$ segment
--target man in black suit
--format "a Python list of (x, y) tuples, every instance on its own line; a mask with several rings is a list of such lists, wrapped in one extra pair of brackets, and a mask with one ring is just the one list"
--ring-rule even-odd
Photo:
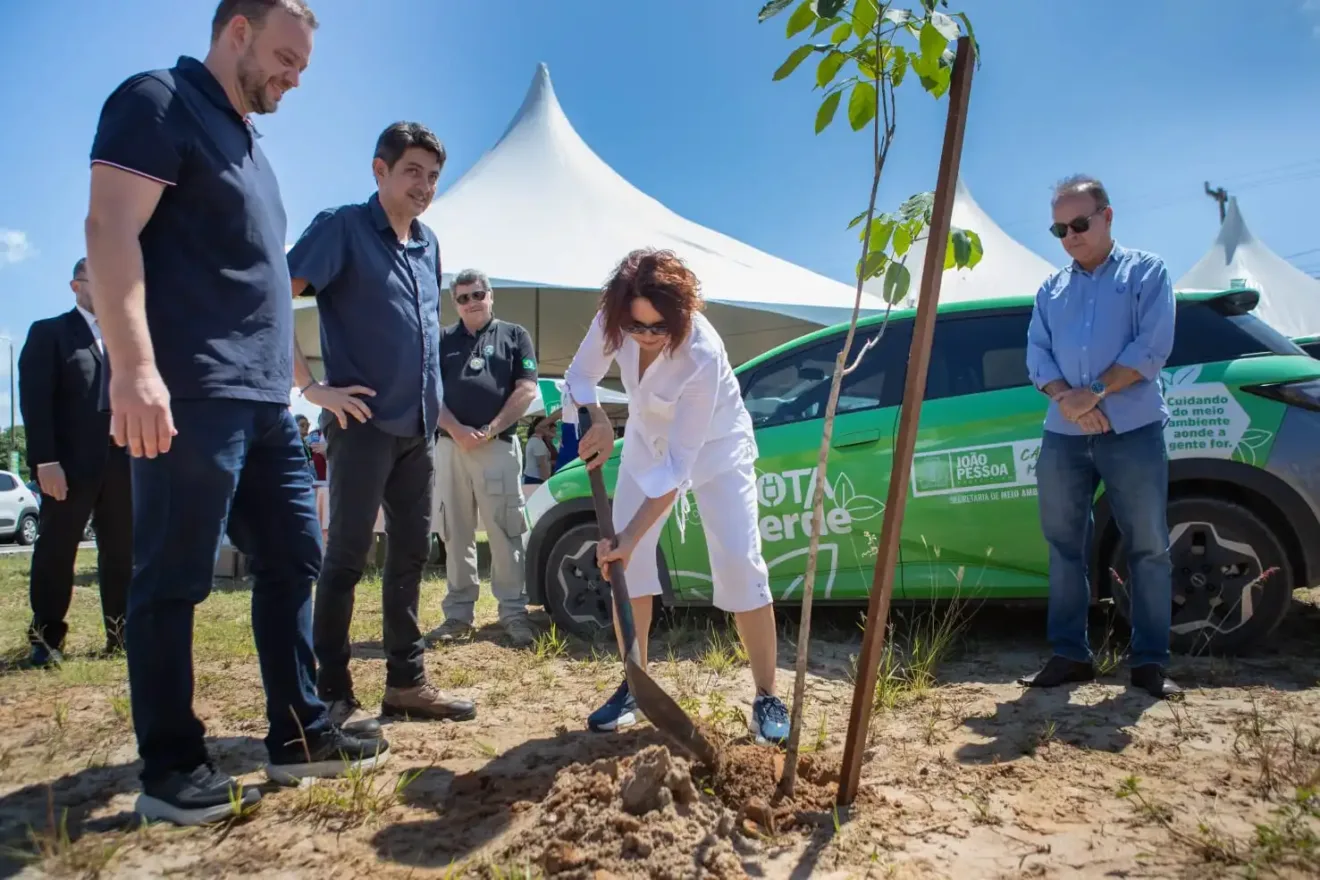
[(31, 565), (30, 598), (33, 614), (30, 634), (32, 663), (40, 667), (59, 662), (67, 625), (64, 621), (71, 601), (76, 553), (90, 516), (97, 534), (99, 578), (108, 652), (122, 650), (128, 588), (132, 575), (132, 507), (129, 459), (126, 450), (115, 446), (110, 437), (110, 416), (100, 408), (104, 350), (93, 308), (85, 258), (76, 263), (70, 285), (77, 299), (74, 310), (33, 323), (21, 352), (18, 366), (21, 409), (27, 437), (29, 467), (42, 492), (39, 532)]

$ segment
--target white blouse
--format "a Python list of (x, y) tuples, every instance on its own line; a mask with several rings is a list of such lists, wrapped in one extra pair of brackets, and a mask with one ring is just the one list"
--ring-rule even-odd
[(616, 358), (628, 400), (629, 417), (625, 429), (621, 465), (649, 498), (657, 498), (677, 489), (681, 499), (688, 490), (737, 465), (758, 457), (753, 427), (721, 338), (707, 319), (700, 312), (693, 315), (690, 334), (672, 354), (664, 350), (638, 380), (640, 346), (626, 334), (621, 347), (614, 355), (606, 354), (602, 317), (598, 312), (565, 375), (566, 389), (571, 400), (564, 406), (565, 420), (576, 420), (576, 406), (596, 404), (596, 388)]

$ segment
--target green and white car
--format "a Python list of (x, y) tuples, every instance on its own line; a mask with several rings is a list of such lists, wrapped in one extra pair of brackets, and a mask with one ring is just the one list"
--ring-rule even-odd
[[(1265, 641), (1290, 608), (1293, 588), (1320, 583), (1320, 362), (1251, 314), (1260, 297), (1254, 290), (1179, 294), (1175, 345), (1163, 376), (1171, 418), (1165, 434), (1170, 457), (1170, 524), (1174, 578), (1173, 639), (1175, 650), (1235, 651)], [(1039, 527), (1035, 470), (1047, 401), (1029, 382), (1024, 355), (1033, 299), (1016, 297), (946, 305), (939, 310), (896, 573), (895, 600), (1044, 600), (1048, 593), (1047, 547)], [(895, 309), (879, 341), (843, 383), (829, 460), (816, 592), (817, 602), (862, 603), (868, 597), (890, 472), (915, 311)], [(807, 560), (814, 470), (833, 365), (847, 330), (840, 324), (792, 341), (743, 364), (736, 372), (757, 431), (761, 534), (775, 600), (789, 604), (799, 599)], [(597, 531), (585, 469), (578, 460), (557, 472), (528, 500), (527, 581), (531, 602), (544, 605), (561, 627), (590, 639), (610, 625), (609, 591), (594, 562)], [(710, 603), (711, 582), (703, 529), (688, 527), (683, 541), (671, 516), (658, 546), (665, 601), (679, 606)], [(1112, 598), (1123, 613), (1124, 553), (1101, 486), (1095, 502), (1096, 534), (1092, 579), (1095, 600)], [(879, 316), (859, 322), (858, 344), (877, 335), (883, 323)], [(604, 471), (608, 488), (615, 480), (620, 444)], [(701, 517), (694, 499), (689, 524)]]

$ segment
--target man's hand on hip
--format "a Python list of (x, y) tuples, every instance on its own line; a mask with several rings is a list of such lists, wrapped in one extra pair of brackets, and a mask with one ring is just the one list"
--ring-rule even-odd
[(124, 371), (113, 371), (109, 387), (111, 414), (111, 435), (118, 446), (126, 446), (133, 457), (154, 458), (169, 451), (173, 438), (177, 433), (172, 418), (169, 393), (155, 365), (150, 364)]
[(362, 424), (373, 416), (371, 411), (358, 395), (375, 396), (375, 391), (365, 386), (357, 385), (342, 387), (334, 387), (318, 382), (311, 385), (303, 393), (304, 400), (329, 411), (335, 415), (341, 428), (347, 428), (350, 415)]
[(60, 463), (56, 462), (37, 465), (37, 479), (42, 492), (55, 500), (62, 501), (66, 499), (68, 489), (66, 476)]

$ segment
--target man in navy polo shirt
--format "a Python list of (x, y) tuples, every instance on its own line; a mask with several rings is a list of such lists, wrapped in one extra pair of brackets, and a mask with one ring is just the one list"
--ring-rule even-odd
[(217, 821), (261, 797), (213, 767), (205, 747), (203, 723), (192, 712), (194, 607), (207, 597), (223, 532), (252, 559), (252, 624), (267, 701), (269, 777), (283, 783), (377, 766), (389, 753), (384, 740), (357, 740), (336, 728), (314, 690), (310, 589), (319, 571), (321, 544), (309, 473), (289, 403), (292, 384), (292, 312), (284, 250), (286, 220), (277, 181), (248, 116), (274, 112), (284, 93), (297, 86), (310, 57), (316, 20), (304, 0), (221, 0), (213, 21), (212, 40), (205, 62), (182, 56), (175, 67), (132, 76), (114, 91), (103, 106), (92, 151), (91, 196), (86, 232), (89, 272), (106, 350), (112, 437), (130, 450), (134, 497), (134, 571), (127, 617), (127, 653), (133, 721), (143, 765), (137, 811), (147, 818), (190, 824)]
[(332, 719), (353, 735), (378, 736), (380, 726), (356, 701), (349, 671), (351, 622), (355, 591), (367, 561), (378, 511), (384, 505), (387, 555), (381, 583), (387, 677), (381, 714), (433, 720), (475, 718), (474, 704), (446, 696), (426, 681), (418, 616), (420, 580), (429, 553), (434, 437), (442, 397), (439, 358), (440, 260), (438, 238), (417, 218), (432, 202), (446, 152), (431, 130), (413, 121), (390, 125), (378, 138), (372, 166), (379, 190), (365, 202), (320, 212), (287, 255), (294, 295), (317, 295), (326, 382), (315, 381), (299, 348), (294, 373), (305, 398), (324, 412), (331, 515), (325, 561), (317, 587), (313, 627), (320, 697), (330, 705)]

